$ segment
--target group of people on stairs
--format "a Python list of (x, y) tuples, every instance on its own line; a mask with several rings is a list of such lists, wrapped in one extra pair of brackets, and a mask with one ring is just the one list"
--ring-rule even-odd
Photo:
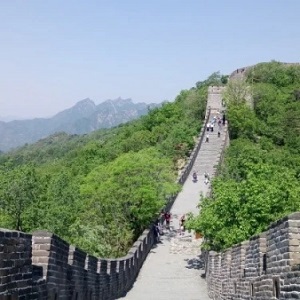
[(225, 114), (223, 114), (221, 119), (220, 114), (219, 112), (215, 115), (214, 115), (212, 119), (207, 123), (206, 130), (207, 132), (205, 142), (208, 143), (209, 141), (209, 132), (214, 132), (215, 123), (216, 124), (218, 124), (218, 131), (217, 136), (219, 137), (221, 136), (222, 126), (222, 125), (224, 126), (226, 122), (226, 119)]
[(157, 243), (160, 242), (160, 237), (166, 233), (170, 233), (172, 231), (178, 233), (178, 235), (184, 235), (185, 233), (185, 225), (186, 217), (184, 213), (180, 218), (179, 223), (179, 228), (177, 229), (172, 229), (170, 223), (171, 225), (172, 214), (168, 211), (161, 211), (160, 217), (155, 223), (153, 228), (155, 237)]

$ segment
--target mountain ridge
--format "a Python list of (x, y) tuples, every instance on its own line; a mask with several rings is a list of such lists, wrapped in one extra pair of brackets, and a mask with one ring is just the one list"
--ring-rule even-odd
[(57, 132), (65, 132), (69, 134), (85, 134), (101, 128), (110, 128), (137, 118), (147, 113), (149, 108), (153, 108), (160, 105), (152, 103), (148, 104), (143, 102), (133, 103), (132, 98), (123, 99), (119, 97), (116, 99), (109, 99), (96, 105), (94, 101), (88, 98), (78, 101), (74, 106), (59, 112), (53, 116), (48, 118), (37, 118), (22, 120), (15, 120), (7, 122), (0, 121), (0, 151), (7, 151), (23, 145), (27, 143), (33, 143), (39, 140)]

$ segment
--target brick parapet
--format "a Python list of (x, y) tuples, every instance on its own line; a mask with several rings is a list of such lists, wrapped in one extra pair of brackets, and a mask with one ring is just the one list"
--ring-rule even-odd
[(68, 263), (70, 267), (69, 268), (68, 275), (69, 291), (69, 295), (77, 297), (77, 299), (83, 298), (86, 292), (85, 279), (85, 271), (84, 273), (87, 254), (79, 249), (73, 246), (69, 246), (68, 257)]
[(226, 251), (222, 253), (221, 254), (221, 267), (219, 277), (221, 288), (221, 290), (218, 296), (218, 299), (227, 299), (227, 294), (228, 296), (231, 292), (230, 286), (231, 286), (230, 272), (231, 262), (231, 251)]
[(16, 231), (10, 231), (2, 228), (0, 231), (0, 295), (10, 295), (16, 299), (27, 294), (32, 293), (33, 277), (32, 261), (31, 257), (32, 253), (31, 248), (31, 244), (32, 240), (31, 235)]
[(282, 272), (289, 271), (292, 266), (300, 264), (300, 242), (300, 213), (297, 212), (279, 220), (270, 225), (269, 229), (267, 232), (267, 272), (271, 274), (279, 274)]
[[(282, 299), (300, 299), (300, 261), (299, 257), (300, 253), (300, 212), (297, 212), (283, 218), (271, 224), (267, 231), (252, 237), (250, 240), (234, 246), (221, 253), (211, 251), (208, 256), (207, 263), (207, 271), (206, 275), (209, 293), (210, 297), (214, 299), (254, 299), (259, 300)], [(218, 257), (221, 257), (221, 267), (218, 263)], [(230, 276), (227, 275), (230, 268)]]
[(209, 253), (208, 258), (208, 266), (207, 270), (208, 274), (207, 278), (208, 288), (208, 293), (210, 297), (214, 299), (218, 295), (219, 285), (218, 281), (220, 276), (221, 271), (220, 273), (221, 264), (220, 262), (221, 258), (221, 254), (213, 251)]
[(95, 297), (99, 295), (99, 274), (97, 274), (98, 268), (98, 260), (95, 256), (87, 255), (86, 260), (86, 267), (85, 265), (86, 273), (86, 279), (85, 277), (89, 299), (95, 299)]
[(231, 259), (231, 264), (230, 277), (236, 279), (238, 279), (244, 277), (245, 256), (246, 253), (247, 243), (244, 242), (244, 243), (239, 244), (232, 247), (231, 253), (232, 261)]
[[(0, 255), (3, 259), (0, 263), (0, 282), (2, 282), (0, 295), (15, 296), (30, 295), (30, 299), (109, 299), (115, 299), (125, 294), (132, 286), (144, 261), (154, 242), (153, 231), (149, 229), (144, 232), (133, 245), (126, 256), (116, 259), (99, 259), (89, 255), (85, 252), (67, 243), (55, 235), (45, 231), (38, 231), (31, 235), (12, 231), (4, 230), (0, 231)], [(13, 285), (9, 282), (13, 278)], [(11, 276), (16, 272), (16, 277)], [(11, 266), (10, 270), (7, 265)]]
[(48, 291), (51, 295), (51, 297), (55, 297), (59, 295), (59, 297), (67, 297), (69, 293), (68, 280), (67, 276), (69, 268), (68, 265), (69, 250), (70, 246), (68, 243), (61, 239), (57, 236), (51, 233), (44, 231), (38, 231), (33, 233), (33, 252), (32, 250), (33, 263), (43, 268), (43, 276), (47, 283), (47, 287)]
[[(201, 145), (204, 139), (206, 127), (210, 119), (211, 113), (210, 103), (208, 102), (202, 127), (201, 129), (194, 148), (191, 153), (187, 162), (185, 166), (181, 172), (177, 180), (178, 183), (183, 184), (186, 180), (189, 175), (194, 163), (199, 151)], [(173, 201), (173, 203), (175, 199), (174, 197)]]
[(264, 268), (264, 256), (266, 253), (266, 233), (262, 233), (261, 235), (253, 236), (249, 241), (249, 245), (246, 250), (245, 263), (245, 277), (250, 277), (248, 278), (256, 277), (264, 273), (263, 266)]

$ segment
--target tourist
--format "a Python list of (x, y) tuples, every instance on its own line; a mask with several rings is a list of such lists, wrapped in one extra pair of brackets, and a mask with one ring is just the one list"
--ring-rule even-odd
[(210, 129), (210, 123), (208, 121), (207, 126), (207, 131), (211, 130)]
[(160, 242), (160, 233), (159, 222), (158, 219), (155, 223), (153, 228), (154, 232), (155, 242), (158, 243)]
[(208, 184), (210, 179), (209, 174), (210, 173), (205, 172), (204, 175), (204, 179), (205, 177), (204, 183), (207, 185)]
[(185, 221), (185, 215), (183, 215), (180, 220), (180, 225), (179, 223), (180, 227), (180, 235), (184, 235), (185, 231), (185, 223), (186, 219)]
[(193, 177), (193, 181), (196, 182), (197, 182), (197, 174), (194, 170), (192, 177)]
[(226, 117), (224, 113), (223, 115), (223, 126), (224, 126), (226, 121)]
[(165, 212), (164, 218), (165, 218), (166, 224), (166, 228), (169, 232), (170, 229), (170, 226), (171, 216), (170, 212)]
[(208, 135), (207, 133), (205, 142), (208, 143), (209, 141), (209, 133)]

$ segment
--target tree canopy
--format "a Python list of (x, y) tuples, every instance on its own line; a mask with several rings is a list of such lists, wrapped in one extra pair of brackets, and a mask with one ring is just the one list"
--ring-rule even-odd
[[(225, 154), (225, 159), (218, 176), (212, 182), (212, 197), (202, 199), (200, 203), (200, 212), (198, 216), (192, 216), (187, 223), (188, 227), (204, 233), (207, 249), (221, 250), (247, 239), (251, 236), (266, 230), (270, 223), (290, 213), (300, 209), (300, 158), (299, 154), (300, 148), (299, 138), (300, 116), (299, 90), (300, 86), (300, 66), (271, 62), (257, 65), (247, 71), (246, 81), (237, 83), (228, 83), (229, 88), (226, 93), (227, 115), (229, 122), (230, 145)], [(246, 102), (247, 94), (251, 97), (253, 108)]]

